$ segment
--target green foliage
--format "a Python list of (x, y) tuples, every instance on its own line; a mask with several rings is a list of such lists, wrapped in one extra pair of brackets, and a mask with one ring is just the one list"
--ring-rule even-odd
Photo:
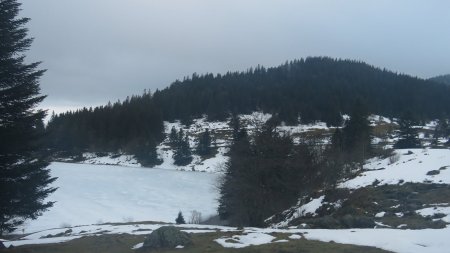
[(441, 118), (438, 122), (435, 128), (433, 136), (434, 142), (434, 144), (437, 144), (437, 140), (440, 138), (444, 138), (448, 140), (450, 140), (450, 131), (449, 120), (444, 118)]
[(48, 186), (56, 179), (50, 177), (50, 173), (47, 168), (48, 163), (41, 140), (43, 133), (43, 120), (46, 112), (34, 108), (46, 97), (40, 95), (39, 80), (45, 70), (37, 70), (39, 63), (25, 63), (23, 54), (31, 45), (32, 39), (27, 37), (28, 30), (25, 26), (29, 19), (25, 18), (19, 18), (20, 4), (15, 0), (0, 1), (0, 32), (1, 36), (0, 51), (0, 156), (0, 234), (13, 231), (27, 219), (35, 219), (51, 206), (54, 202), (44, 202), (44, 199), (57, 189)]
[(185, 166), (191, 163), (192, 159), (193, 159), (192, 154), (190, 147), (188, 136), (184, 134), (182, 129), (181, 128), (178, 134), (178, 139), (174, 148), (174, 155), (173, 153), (174, 164), (178, 166)]
[(175, 220), (176, 224), (186, 224), (185, 220), (181, 211), (179, 211), (177, 218)]
[(53, 115), (46, 128), (47, 136), (47, 144), (53, 151), (78, 152), (87, 151), (94, 152), (101, 151), (120, 152), (124, 152), (135, 155), (142, 164), (158, 164), (155, 147), (164, 137), (162, 116), (159, 110), (155, 105), (151, 93), (147, 93), (140, 97), (134, 96), (125, 100), (125, 101), (89, 109), (85, 108), (72, 112), (71, 111), (58, 115)]
[(364, 105), (358, 100), (354, 105), (350, 118), (342, 129), (336, 128), (331, 138), (331, 144), (326, 149), (323, 155), (324, 159), (322, 161), (321, 167), (324, 173), (322, 174), (324, 182), (331, 187), (342, 177), (351, 176), (352, 170), (362, 166), (363, 162), (372, 155), (373, 151), (371, 144), (372, 129), (368, 120), (367, 112)]
[(399, 140), (394, 144), (394, 148), (400, 149), (413, 148), (420, 148), (421, 146), (420, 139), (419, 141), (417, 130), (413, 127), (414, 125), (414, 120), (411, 119), (411, 117), (406, 116), (399, 121), (400, 128), (399, 133)]
[(212, 152), (211, 142), (211, 138), (210, 133), (208, 129), (207, 128), (204, 132), (199, 135), (198, 142), (196, 149), (196, 153), (201, 156), (207, 156), (211, 154)]
[(137, 159), (143, 166), (152, 167), (159, 165), (163, 162), (158, 156), (156, 148), (156, 143), (153, 141), (149, 140), (149, 141), (141, 145), (139, 145), (134, 149), (132, 151), (135, 155)]
[(324, 121), (329, 125), (338, 126), (342, 124), (341, 114), (350, 114), (357, 98), (364, 101), (368, 113), (382, 115), (388, 117), (399, 117), (409, 110), (414, 111), (421, 120), (434, 119), (445, 113), (450, 114), (450, 87), (433, 82), (395, 73), (377, 68), (361, 62), (346, 60), (340, 60), (323, 57), (314, 57), (292, 61), (272, 68), (257, 67), (243, 72), (229, 72), (223, 75), (215, 75), (209, 74), (201, 75), (195, 74), (190, 78), (174, 82), (168, 88), (155, 92), (154, 96), (155, 102), (161, 109), (166, 120), (172, 120), (190, 117), (200, 117), (206, 113), (209, 120), (225, 120), (229, 113), (236, 114), (248, 113), (257, 110), (279, 115), (281, 121), (289, 123), (297, 123), (299, 116), (302, 123), (308, 123), (319, 120)]
[(261, 131), (256, 133), (251, 143), (245, 129), (240, 130), (229, 152), (230, 158), (226, 166), (226, 171), (220, 186), (219, 213), (220, 217), (227, 220), (231, 225), (246, 226), (264, 226), (264, 220), (274, 213), (283, 210), (293, 204), (297, 199), (300, 192), (317, 183), (317, 173), (311, 148), (305, 145), (294, 146), (290, 136), (283, 136), (274, 128), (276, 119), (268, 121)]
[[(340, 60), (323, 57), (314, 57), (292, 61), (269, 69), (260, 66), (241, 72), (229, 72), (223, 75), (206, 74), (202, 75), (194, 74), (189, 78), (172, 83), (169, 87), (151, 94), (146, 92), (141, 96), (133, 96), (124, 101), (93, 108), (87, 108), (53, 117), (47, 128), (49, 139), (49, 147), (58, 151), (114, 151), (123, 150), (128, 151), (127, 147), (143, 145), (149, 140), (160, 141), (164, 138), (162, 120), (172, 121), (179, 120), (186, 125), (192, 124), (192, 119), (207, 115), (208, 120), (225, 120), (231, 114), (242, 114), (260, 110), (278, 116), (279, 120), (289, 124), (302, 123), (311, 123), (318, 120), (324, 121), (330, 126), (342, 126), (342, 114), (351, 114), (358, 99), (365, 102), (366, 112), (390, 117), (399, 117), (409, 110), (414, 111), (417, 118), (422, 121), (438, 118), (442, 115), (450, 115), (450, 86), (394, 73), (376, 68), (361, 62), (346, 60)], [(354, 142), (350, 137), (346, 139), (347, 146)]]

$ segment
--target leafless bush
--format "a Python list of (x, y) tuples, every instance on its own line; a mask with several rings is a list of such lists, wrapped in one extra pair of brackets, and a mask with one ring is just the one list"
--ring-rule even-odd
[(195, 210), (194, 210), (192, 211), (191, 212), (191, 216), (189, 222), (189, 223), (194, 224), (200, 224), (202, 216), (201, 212), (199, 212)]
[(393, 164), (399, 161), (401, 156), (401, 155), (397, 153), (393, 153), (389, 158), (389, 164)]

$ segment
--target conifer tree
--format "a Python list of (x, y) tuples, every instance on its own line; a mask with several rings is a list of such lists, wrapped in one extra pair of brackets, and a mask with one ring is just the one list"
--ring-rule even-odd
[(175, 127), (172, 127), (171, 130), (169, 137), (169, 140), (170, 144), (175, 145), (178, 139), (178, 135), (177, 131)]
[(207, 129), (202, 133), (200, 134), (197, 147), (196, 148), (196, 153), (201, 156), (206, 156), (210, 155), (212, 151), (211, 144), (211, 138), (210, 133), (208, 129)]
[(417, 130), (413, 128), (414, 122), (409, 116), (406, 116), (400, 120), (399, 123), (400, 127), (399, 132), (399, 140), (394, 144), (394, 148), (400, 149), (413, 148), (420, 148), (421, 146), (420, 139), (419, 141)]
[(362, 100), (357, 100), (354, 104), (350, 115), (350, 119), (342, 130), (342, 142), (344, 150), (348, 155), (348, 161), (360, 162), (364, 161), (368, 156), (371, 151), (371, 130), (370, 123), (368, 120), (368, 112), (365, 105), (360, 101)]
[(24, 26), (30, 19), (19, 17), (20, 5), (16, 0), (1, 0), (0, 5), (0, 100), (0, 225), (0, 235), (5, 232), (10, 232), (27, 219), (35, 219), (51, 206), (53, 202), (45, 202), (45, 198), (57, 189), (48, 186), (56, 179), (50, 176), (50, 172), (47, 168), (48, 162), (43, 154), (40, 140), (42, 121), (45, 116), (45, 111), (35, 109), (36, 105), (46, 97), (39, 94), (39, 79), (45, 71), (37, 69), (39, 62), (28, 64), (24, 61), (25, 57), (24, 52), (28, 50), (33, 40), (27, 36), (28, 29)]
[(175, 218), (176, 224), (184, 224), (186, 223), (184, 219), (183, 215), (181, 211), (180, 210), (176, 219)]
[(444, 118), (443, 118), (438, 121), (434, 131), (433, 138), (433, 143), (436, 144), (438, 143), (438, 139), (441, 138), (443, 138), (449, 140), (450, 134), (450, 128), (448, 120)]
[(188, 136), (185, 136), (181, 128), (179, 134), (179, 139), (176, 146), (175, 147), (173, 156), (174, 162), (175, 165), (180, 166), (184, 166), (189, 164), (192, 160), (193, 159), (192, 154), (190, 147)]

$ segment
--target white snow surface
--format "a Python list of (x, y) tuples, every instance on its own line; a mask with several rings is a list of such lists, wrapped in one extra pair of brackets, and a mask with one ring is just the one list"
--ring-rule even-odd
[[(333, 241), (337, 243), (353, 244), (357, 245), (377, 247), (399, 253), (446, 253), (450, 247), (450, 240), (447, 239), (450, 232), (450, 228), (438, 229), (410, 230), (404, 230), (383, 228), (377, 229), (273, 229), (247, 228), (240, 230), (230, 227), (203, 225), (184, 224), (186, 225), (175, 225), (183, 229), (182, 231), (192, 232), (197, 230), (214, 232), (218, 231), (236, 233), (235, 235), (219, 238), (214, 241), (225, 247), (243, 248), (252, 245), (258, 245), (270, 243), (278, 243), (272, 233), (278, 233), (291, 234), (287, 237), (292, 240), (297, 240), (303, 237), (310, 240), (317, 240), (326, 242)], [(168, 224), (132, 224), (106, 225), (93, 225), (73, 227), (71, 232), (67, 236), (52, 238), (40, 238), (49, 234), (55, 235), (68, 230), (65, 228), (55, 229), (39, 232), (28, 236), (19, 241), (4, 241), (5, 246), (13, 245), (17, 246), (31, 244), (56, 243), (63, 242), (78, 238), (82, 236), (89, 236), (103, 234), (118, 234), (125, 233), (138, 235), (147, 234), (158, 228)]]
[(218, 194), (214, 185), (218, 175), (210, 173), (196, 173), (144, 168), (135, 168), (106, 165), (75, 164), (54, 162), (50, 165), (51, 175), (58, 178), (51, 186), (58, 187), (57, 191), (48, 197), (47, 201), (56, 201), (55, 205), (37, 219), (27, 222), (24, 227), (26, 233), (59, 227), (112, 222), (150, 221), (173, 222), (180, 210), (186, 215), (193, 210), (201, 211), (203, 218), (216, 214), (217, 200)]
[(377, 247), (399, 253), (447, 253), (450, 248), (450, 240), (448, 240), (450, 233), (450, 228), (446, 228), (442, 229), (407, 230), (389, 229), (357, 229), (335, 230), (328, 230), (322, 229), (308, 230), (304, 236), (308, 239), (324, 241), (333, 241), (340, 243), (360, 245)]
[(441, 214), (446, 215), (442, 218), (440, 218), (444, 221), (450, 223), (450, 207), (442, 207), (437, 206), (433, 207), (430, 207), (418, 210), (415, 212), (425, 217), (430, 216), (432, 216), (436, 214)]
[(139, 243), (135, 245), (131, 248), (134, 250), (139, 249), (143, 247), (143, 243)]
[(380, 218), (385, 216), (386, 212), (382, 211), (384, 212), (380, 212), (375, 215), (376, 218)]
[(266, 244), (272, 242), (275, 238), (275, 237), (265, 233), (261, 232), (251, 232), (251, 233), (240, 235), (235, 235), (231, 237), (224, 237), (214, 240), (222, 246), (226, 248), (243, 248), (252, 245), (257, 245)]
[[(340, 187), (353, 189), (367, 186), (372, 184), (375, 180), (379, 180), (379, 185), (388, 184), (397, 184), (403, 182), (426, 183), (450, 184), (450, 149), (400, 149), (395, 151), (399, 159), (399, 160), (391, 164), (390, 158), (382, 159), (373, 159), (364, 165), (364, 170), (358, 177), (344, 182), (340, 184)], [(439, 174), (435, 175), (427, 175), (428, 172), (433, 170), (439, 170)], [(413, 154), (407, 154), (410, 150)]]
[[(308, 216), (313, 216), (311, 217), (317, 216), (317, 211), (322, 205), (327, 204), (334, 206), (335, 208), (339, 208), (342, 204), (342, 201), (338, 201), (333, 203), (324, 202), (325, 197), (324, 195), (314, 199), (310, 200), (308, 203), (301, 205), (303, 200), (301, 198), (298, 202), (297, 205), (284, 211), (283, 213), (287, 218), (280, 222), (276, 224), (272, 224), (271, 227), (276, 228), (284, 228), (288, 226), (291, 221), (299, 217)], [(273, 217), (273, 216), (265, 220), (270, 223), (270, 221)]]
[(318, 198), (312, 200), (306, 204), (300, 207), (297, 212), (300, 216), (303, 216), (307, 214), (311, 214), (312, 216), (316, 216), (316, 210), (323, 205), (322, 204), (322, 203), (325, 197), (326, 196), (322, 196)]
[(141, 165), (136, 159), (133, 155), (117, 154), (109, 153), (108, 152), (106, 156), (98, 156), (94, 153), (86, 152), (82, 154), (84, 155), (82, 156), (87, 160), (85, 160), (80, 163), (92, 164), (109, 165), (117, 165), (131, 167), (141, 167)]

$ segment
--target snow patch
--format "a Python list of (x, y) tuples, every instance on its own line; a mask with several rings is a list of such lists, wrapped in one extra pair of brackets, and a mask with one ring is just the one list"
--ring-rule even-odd
[(255, 233), (250, 233), (242, 235), (235, 235), (231, 237), (224, 237), (214, 240), (222, 246), (226, 248), (243, 248), (252, 245), (260, 245), (270, 243), (276, 238), (272, 236), (264, 233), (258, 232), (253, 232)]
[(398, 160), (393, 163), (392, 164), (389, 158), (383, 159), (371, 159), (368, 163), (364, 165), (364, 170), (358, 177), (344, 182), (339, 185), (338, 187), (354, 189), (364, 187), (370, 185), (376, 180), (381, 183), (378, 185), (389, 184), (397, 184), (400, 182), (429, 183), (444, 184), (450, 184), (450, 170), (440, 170), (439, 174), (432, 176), (426, 174), (432, 170), (439, 170), (439, 169), (450, 165), (450, 150), (446, 149), (401, 149), (399, 150), (395, 150), (395, 154), (399, 155)]

